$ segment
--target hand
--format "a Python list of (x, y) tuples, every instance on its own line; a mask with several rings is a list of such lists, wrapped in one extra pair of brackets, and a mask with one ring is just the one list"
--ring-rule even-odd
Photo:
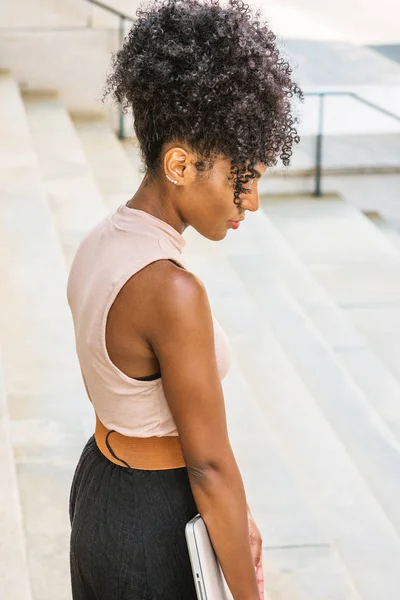
[(260, 596), (260, 600), (264, 600), (264, 578), (262, 564), (262, 539), (261, 534), (258, 528), (255, 523), (250, 511), (249, 507), (247, 507), (248, 513), (248, 520), (250, 540), (251, 549), (255, 568), (256, 570), (256, 575), (259, 591)]

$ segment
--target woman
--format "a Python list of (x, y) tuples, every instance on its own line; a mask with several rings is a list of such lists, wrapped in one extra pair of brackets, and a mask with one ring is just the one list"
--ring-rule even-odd
[(230, 229), (237, 229), (246, 212), (259, 209), (257, 179), (280, 158), (288, 165), (293, 143), (298, 140), (290, 105), (291, 98), (302, 93), (292, 80), (289, 65), (280, 58), (273, 33), (239, 0), (230, 0), (223, 8), (217, 0), (165, 0), (141, 10), (121, 50), (115, 55), (107, 91), (133, 112), (134, 126), (146, 169), (143, 182), (131, 199), (98, 225), (84, 238), (72, 265), (68, 285), (68, 297), (74, 321), (77, 351), (87, 391), (96, 413), (96, 431), (83, 450), (72, 484), (70, 504), (71, 533), (71, 575), (74, 600), (195, 600), (196, 595), (185, 539), (185, 524), (198, 513), (202, 514), (234, 600), (254, 600), (262, 598), (261, 536), (248, 511), (242, 480), (228, 440), (221, 380), (229, 369), (230, 350), (227, 338), (211, 314), (206, 292), (198, 278), (184, 267), (182, 232), (190, 225), (209, 240), (222, 240)]

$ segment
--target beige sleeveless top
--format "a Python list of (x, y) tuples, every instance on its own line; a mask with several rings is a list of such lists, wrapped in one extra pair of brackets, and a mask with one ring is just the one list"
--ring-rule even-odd
[[(89, 232), (80, 245), (74, 259), (69, 275), (67, 293), (74, 324), (77, 352), (88, 395), (101, 422), (107, 427), (128, 436), (142, 437), (179, 435), (176, 426), (168, 406), (163, 387), (162, 378), (150, 381), (135, 380), (127, 376), (112, 363), (107, 352), (105, 334), (108, 313), (119, 291), (133, 275), (152, 262), (163, 259), (172, 260), (185, 268), (182, 256), (185, 240), (172, 226), (146, 212), (123, 205)], [(226, 335), (214, 318), (215, 347), (219, 372), (221, 380), (227, 373), (231, 362), (231, 349)]]

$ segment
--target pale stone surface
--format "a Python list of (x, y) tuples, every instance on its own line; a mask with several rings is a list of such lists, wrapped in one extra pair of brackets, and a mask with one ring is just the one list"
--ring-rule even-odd
[[(111, 54), (119, 48), (118, 33), (113, 29), (100, 30), (83, 28), (75, 29), (63, 29), (56, 30), (30, 30), (2, 31), (0, 38), (0, 68), (11, 70), (23, 89), (34, 90), (57, 90), (62, 100), (69, 109), (75, 111), (88, 111), (108, 116), (114, 112), (111, 104), (104, 104), (100, 102), (107, 72), (110, 64)], [(80, 0), (81, 4), (86, 4)]]
[[(79, 448), (79, 434), (83, 446), (84, 436), (79, 419), (75, 420), (76, 430), (71, 434), (72, 410), (69, 421), (53, 417), (61, 405), (73, 404), (75, 397), (84, 395), (83, 386), (76, 356), (72, 322), (66, 300), (66, 272), (65, 265), (40, 180), (38, 167), (32, 147), (24, 106), (14, 83), (10, 77), (2, 75), (0, 79), (0, 184), (2, 195), (0, 210), (1, 247), (0, 258), (0, 277), (2, 284), (0, 320), (0, 341), (3, 352), (4, 374), (7, 392), (10, 401), (11, 427), (18, 463), (18, 481), (21, 497), (32, 588), (32, 600), (61, 599), (70, 600), (68, 556), (68, 516), (65, 510), (67, 485)], [(57, 480), (57, 473), (62, 475), (63, 463), (68, 473), (64, 489)], [(44, 414), (40, 401), (44, 397), (49, 411)], [(65, 445), (70, 439), (73, 443), (69, 453)], [(10, 600), (25, 598), (22, 594), (13, 598), (9, 595)], [(57, 501), (57, 489), (63, 500)], [(50, 462), (47, 472), (45, 464), (46, 459)], [(85, 415), (84, 405), (79, 415)], [(37, 530), (36, 538), (31, 532)], [(42, 494), (48, 499), (42, 501)]]
[(32, 600), (27, 562), (22, 511), (11, 440), (10, 423), (7, 408), (1, 361), (0, 363), (0, 453), (1, 457), (0, 466), (0, 584), (2, 597), (12, 600)]
[[(352, 374), (358, 386), (362, 388), (372, 406), (383, 418), (395, 434), (399, 436), (398, 424), (400, 417), (399, 403), (400, 391), (399, 384), (390, 372), (368, 346), (368, 337), (364, 337), (357, 331), (348, 314), (342, 309), (338, 308), (324, 289), (318, 284), (282, 235), (281, 236), (262, 210), (256, 215), (248, 215), (243, 227), (232, 236), (228, 235), (226, 239), (221, 245), (233, 265), (243, 264), (243, 270), (248, 270), (253, 287), (261, 283), (282, 282), (320, 332), (325, 342), (335, 351), (338, 362)], [(368, 359), (368, 377), (363, 372), (362, 363), (355, 358), (361, 350)]]
[(356, 327), (363, 333), (382, 360), (389, 368), (396, 378), (400, 381), (400, 303), (397, 304), (377, 305), (349, 308), (348, 313)]
[(362, 211), (375, 211), (390, 221), (400, 223), (400, 205), (399, 201), (400, 189), (400, 174), (394, 174), (376, 175), (350, 176), (338, 178), (334, 182), (332, 177), (324, 179), (323, 186), (328, 185), (329, 188), (335, 187), (346, 202)]
[[(32, 394), (57, 391), (60, 387), (65, 391), (76, 387), (78, 366), (74, 349), (72, 322), (66, 299), (66, 272), (60, 248), (39, 178), (37, 162), (30, 142), (28, 125), (23, 105), (11, 78), (2, 75), (0, 79), (1, 94), (0, 117), (1, 141), (0, 145), (2, 202), (0, 212), (0, 225), (2, 232), (2, 251), (0, 255), (0, 272), (2, 283), (0, 322), (0, 338), (2, 342), (7, 390), (9, 394), (21, 393)], [(53, 360), (56, 351), (58, 361)]]
[[(268, 203), (266, 210), (275, 223), (288, 239), (303, 260), (310, 268), (318, 281), (332, 296), (334, 300), (348, 311), (348, 315), (358, 329), (369, 341), (372, 347), (393, 374), (399, 379), (400, 373), (398, 358), (398, 341), (400, 330), (400, 253), (387, 237), (365, 217), (354, 208), (342, 202), (324, 201), (320, 202), (300, 200), (294, 203)], [(292, 204), (294, 211), (289, 211)], [(300, 215), (303, 206), (304, 210)]]
[(128, 157), (121, 144), (112, 130), (108, 121), (104, 120), (87, 120), (82, 118), (73, 120), (91, 169), (104, 199), (109, 209), (112, 210), (125, 203), (133, 196), (140, 184), (143, 177), (138, 171), (135, 164)]
[[(330, 134), (326, 126), (323, 144), (323, 171), (328, 174), (335, 173), (363, 173), (371, 169), (377, 170), (386, 168), (400, 171), (400, 135), (394, 133), (397, 122), (390, 120), (390, 127), (391, 133), (385, 134), (366, 134), (340, 135), (336, 127), (336, 135)], [(271, 176), (287, 175), (291, 178), (298, 176), (314, 177), (316, 158), (316, 141), (315, 137), (317, 129), (315, 124), (305, 136), (300, 128), (301, 139), (299, 145), (294, 146), (289, 169), (285, 168), (279, 163), (278, 167), (270, 168), (259, 184), (259, 192), (268, 194)], [(328, 123), (337, 123), (337, 115), (331, 115), (332, 121), (326, 117)], [(352, 126), (354, 131), (354, 118), (352, 118)], [(340, 106), (336, 110), (343, 112)], [(307, 104), (311, 99), (306, 99)], [(400, 132), (400, 121), (398, 127)], [(318, 114), (316, 109), (314, 114)], [(305, 126), (302, 121), (303, 129)]]
[(266, 202), (265, 208), (269, 216), (297, 251), (302, 261), (308, 265), (316, 277), (328, 290), (336, 302), (344, 306), (370, 305), (374, 303), (391, 303), (400, 301), (399, 275), (400, 271), (400, 254), (388, 238), (366, 218), (351, 206), (341, 201), (324, 200), (320, 202), (313, 200), (297, 200), (284, 202)]
[[(354, 599), (358, 597), (335, 550), (314, 520), (305, 501), (305, 494), (300, 492), (294, 480), (291, 466), (278, 449), (279, 445), (276, 435), (263, 414), (238, 364), (234, 365), (224, 384), (230, 439), (244, 479), (248, 501), (255, 519), (263, 535), (264, 560), (267, 589), (271, 600), (280, 599), (306, 598), (312, 600), (331, 595), (336, 600)], [(314, 559), (305, 560), (311, 552)]]
[(84, 27), (87, 23), (87, 19), (90, 12), (90, 4), (81, 0), (71, 0), (61, 3), (56, 0), (34, 0), (27, 2), (24, 0), (16, 0), (11, 3), (3, 3), (0, 12), (0, 20), (2, 29), (31, 28)]
[(230, 439), (244, 479), (249, 504), (263, 536), (264, 560), (267, 589), (271, 600), (297, 598), (311, 600), (330, 597), (340, 600), (354, 599), (358, 597), (336, 552), (314, 521), (304, 500), (305, 494), (300, 493), (293, 480), (293, 471), (289, 463), (278, 449), (279, 442), (238, 364), (234, 364), (230, 373), (224, 382), (224, 386)]
[(306, 498), (294, 481), (293, 470), (278, 449), (279, 445), (275, 434), (264, 415), (253, 393), (239, 364), (235, 363), (223, 385), (226, 398), (226, 407), (230, 439), (244, 479), (249, 505), (263, 535), (263, 547), (284, 547), (289, 546), (300, 547), (306, 545), (329, 545), (328, 537), (321, 532), (307, 505)]
[[(256, 301), (260, 313), (270, 325), (274, 334), (285, 350), (291, 362), (295, 366), (326, 418), (341, 440), (358, 469), (386, 512), (397, 531), (400, 535), (400, 512), (397, 498), (400, 494), (400, 436), (397, 439), (378, 413), (373, 410), (367, 399), (343, 366), (336, 360), (336, 356), (282, 284), (269, 284), (246, 265), (236, 259), (235, 263), (237, 271), (246, 287)], [(395, 425), (396, 434), (400, 434), (400, 410)]]
[(272, 23), (280, 34), (298, 39), (348, 41), (359, 44), (372, 43), (381, 43), (385, 40), (391, 42), (398, 40), (399, 36), (395, 21), (399, 16), (399, 7), (396, 0), (383, 0), (382, 4), (368, 0), (364, 0), (360, 11), (360, 4), (343, 0), (333, 3), (322, 3), (317, 0), (289, 0), (283, 3), (278, 0), (251, 0), (250, 4), (262, 8), (264, 14), (270, 17)]
[(350, 578), (343, 564), (337, 556), (334, 550), (328, 546), (322, 545), (312, 545), (297, 548), (293, 547), (264, 549), (263, 560), (266, 581), (270, 600), (310, 600), (314, 598), (318, 600), (362, 600)]
[(26, 539), (33, 597), (33, 600), (71, 600), (69, 568), (69, 543), (70, 529), (68, 508), (69, 492), (75, 465), (71, 463), (67, 465), (40, 463), (19, 463), (17, 467), (21, 499), (24, 511)]
[[(320, 3), (315, 0), (288, 0), (283, 4), (277, 0), (250, 0), (249, 4), (255, 8), (261, 8), (263, 16), (269, 20), (273, 28), (279, 35), (300, 40), (329, 40), (345, 42), (349, 41), (356, 44), (391, 43), (399, 39), (397, 24), (399, 17), (397, 0), (386, 0), (378, 4), (371, 1), (365, 2), (361, 12), (357, 3), (349, 3), (344, 0), (332, 4)], [(2, 27), (85, 26), (88, 17), (93, 16), (93, 25), (103, 27), (116, 27), (115, 17), (98, 8), (80, 0), (74, 0), (61, 5), (53, 0), (32, 0), (28, 5), (21, 0), (2, 6)], [(105, 4), (125, 13), (133, 16), (140, 3), (138, 0), (108, 0)], [(386, 18), (389, 13), (391, 18)]]
[(386, 270), (391, 268), (400, 270), (400, 253), (396, 251), (386, 238), (369, 220), (353, 207), (340, 200), (328, 199), (321, 201), (314, 199), (299, 198), (280, 202), (271, 200), (263, 203), (263, 209), (289, 240), (303, 261), (309, 266), (330, 268), (350, 265), (359, 268), (372, 268), (384, 265)]
[(238, 361), (250, 388), (260, 404), (268, 422), (279, 441), (279, 447), (296, 473), (299, 481), (323, 527), (333, 541), (359, 591), (362, 598), (374, 600), (379, 594), (395, 599), (400, 582), (397, 567), (400, 556), (400, 541), (392, 525), (355, 467), (333, 429), (328, 424), (271, 332), (267, 324), (250, 300), (246, 289), (223, 258), (217, 259), (213, 250), (213, 259), (194, 253), (190, 258), (190, 264), (206, 283), (216, 315), (229, 334)]
[(47, 197), (65, 255), (68, 267), (71, 263), (78, 245), (87, 231), (110, 212), (106, 207), (88, 165), (85, 153), (70, 117), (62, 105), (56, 100), (43, 100), (25, 97), (25, 103), (34, 146), (37, 156)]

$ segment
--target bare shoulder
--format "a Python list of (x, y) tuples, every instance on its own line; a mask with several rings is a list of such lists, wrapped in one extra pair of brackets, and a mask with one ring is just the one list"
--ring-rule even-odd
[(208, 303), (207, 293), (204, 286), (200, 279), (193, 273), (180, 267), (176, 264), (168, 260), (159, 260), (147, 266), (128, 282), (127, 290), (129, 293), (129, 288), (140, 288), (142, 299), (147, 301), (154, 308), (161, 310), (167, 310), (175, 307), (177, 310), (184, 309), (190, 309), (191, 306), (203, 303)]
[(180, 267), (176, 264), (168, 260), (159, 260), (147, 266), (135, 275), (126, 283), (117, 300), (121, 314), (126, 324), (131, 323), (139, 334), (150, 343), (154, 336), (158, 337), (162, 331), (167, 336), (174, 327), (175, 335), (181, 328), (191, 328), (211, 323), (211, 311), (206, 290), (202, 282), (195, 274)]
[(162, 283), (172, 294), (174, 290), (178, 291), (182, 288), (189, 293), (197, 289), (205, 288), (204, 287), (200, 279), (193, 273), (179, 266), (170, 260), (159, 260), (152, 263), (142, 270), (141, 275), (143, 278), (143, 282), (147, 282), (149, 284), (158, 284)]

